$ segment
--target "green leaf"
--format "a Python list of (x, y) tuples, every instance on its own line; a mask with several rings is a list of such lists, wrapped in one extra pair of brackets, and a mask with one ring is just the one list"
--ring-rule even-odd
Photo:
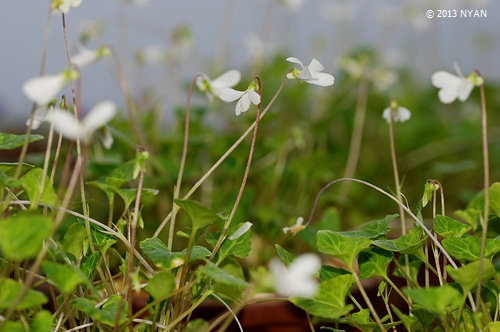
[(426, 241), (427, 236), (421, 238), (423, 234), (421, 228), (412, 228), (408, 233), (396, 239), (392, 240), (375, 240), (373, 244), (381, 248), (389, 251), (398, 252), (402, 254), (412, 254), (418, 257), (423, 256), (423, 246)]
[(229, 286), (233, 286), (243, 288), (249, 287), (249, 284), (245, 282), (245, 281), (230, 274), (224, 270), (218, 267), (210, 261), (206, 261), (206, 265), (199, 268), (197, 272), (201, 275), (217, 283), (222, 284)]
[(12, 177), (8, 175), (1, 170), (0, 171), (0, 187), (17, 187), (18, 185), (18, 181), (17, 181)]
[(112, 186), (109, 185), (105, 180), (99, 179), (95, 180), (86, 182), (86, 184), (93, 186), (101, 190), (105, 193), (108, 198), (109, 202), (112, 202), (114, 199), (115, 193)]
[(414, 302), (421, 305), (428, 310), (434, 313), (440, 314), (444, 314), (448, 311), (450, 312), (460, 306), (462, 296), (458, 290), (448, 284), (446, 284), (441, 287), (435, 287), (412, 289), (407, 288), (403, 290), (410, 298)]
[(18, 261), (35, 256), (39, 251), (44, 240), (51, 234), (52, 222), (50, 218), (36, 213), (33, 211), (22, 211), (15, 215), (5, 218), (0, 224), (0, 247), (5, 257), (12, 260)]
[(31, 332), (50, 332), (52, 331), (51, 326), (52, 328), (52, 316), (49, 312), (45, 310), (40, 310), (42, 311), (38, 312), (32, 322), (31, 327)]
[(1, 332), (26, 332), (26, 331), (22, 324), (19, 322), (8, 321), (0, 331)]
[(76, 222), (69, 226), (64, 236), (63, 247), (66, 252), (71, 254), (75, 257), (77, 261), (81, 261), (82, 256), (86, 256), (89, 244), (87, 238), (87, 233), (85, 227), (80, 223)]
[(437, 215), (434, 221), (434, 231), (441, 236), (445, 238), (452, 237), (461, 237), (472, 229), (469, 225), (464, 224), (449, 217), (440, 215)]
[(391, 303), (391, 307), (401, 321), (405, 327), (407, 331), (411, 331), (412, 330), (412, 326), (416, 324), (418, 320), (415, 317), (407, 315), (401, 312), (396, 306)]
[(102, 309), (95, 312), (94, 318), (104, 324), (114, 327), (117, 314), (121, 302), (121, 306), (119, 324), (123, 324), (127, 320), (128, 314), (128, 306), (126, 301), (122, 301), (122, 298), (118, 295), (111, 295), (108, 301), (103, 305)]
[[(183, 264), (186, 256), (186, 248), (181, 252), (171, 252), (163, 242), (157, 238), (149, 238), (140, 242), (140, 246), (146, 257), (152, 261), (157, 266), (168, 270), (179, 266)], [(198, 246), (194, 246), (191, 250), (189, 262), (202, 259), (210, 255), (210, 251), (204, 247)]]
[(310, 299), (305, 298), (293, 297), (290, 300), (292, 303), (313, 315), (331, 319), (339, 318), (350, 312), (353, 308), (352, 304), (346, 305), (345, 302), (345, 298), (350, 290), (354, 280), (350, 274), (348, 275), (342, 275), (335, 278), (329, 279), (321, 282), (319, 291), (317, 295)]
[(108, 185), (114, 189), (118, 189), (124, 184), (128, 182), (133, 179), (133, 175), (135, 164), (135, 160), (131, 160), (121, 165), (115, 169), (111, 172), (110, 176), (106, 177), (105, 181)]
[(158, 272), (149, 280), (145, 289), (155, 299), (165, 298), (168, 294), (172, 293), (175, 289), (175, 276), (173, 273), (165, 271)]
[[(25, 137), (27, 135), (17, 135), (4, 133), (0, 133), (0, 150), (11, 150), (24, 145)], [(33, 142), (44, 139), (43, 138), (43, 136), (39, 135), (30, 135), (29, 140), (30, 143)]]
[[(247, 257), (249, 255), (251, 248), (251, 232), (247, 231), (235, 238), (231, 236), (227, 237), (222, 243), (217, 256), (218, 257), (217, 261), (219, 265), (226, 257), (232, 255), (241, 258)], [(236, 231), (232, 232), (230, 230), (230, 234), (234, 234), (242, 228), (240, 227), (246, 227), (247, 223), (241, 223), (232, 228)], [(210, 243), (215, 245), (221, 233), (219, 232), (215, 232), (210, 235), (215, 239), (215, 243)]]
[[(445, 249), (449, 254), (455, 258), (460, 260), (473, 261), (480, 259), (480, 254), (481, 238), (471, 236), (467, 236), (463, 238), (448, 238), (443, 240), (442, 243)], [(487, 238), (485, 242), (485, 247), (484, 256), (491, 259), (491, 257), (500, 251), (500, 240)]]
[(463, 220), (472, 227), (473, 231), (475, 231), (478, 225), (478, 222), (482, 216), (483, 212), (484, 202), (484, 192), (480, 192), (480, 193), (476, 195), (472, 201), (468, 204), (465, 210), (459, 210), (455, 211), (454, 215), (458, 218)]
[[(0, 162), (0, 170), (4, 173), (9, 177), (13, 178), (15, 176), (17, 168), (19, 164), (18, 162)], [(36, 166), (27, 163), (23, 163), (21, 167), (21, 174), (25, 173), (28, 170), (35, 167)]]
[(80, 265), (80, 268), (83, 273), (87, 278), (87, 279), (91, 280), (93, 274), (98, 262), (99, 258), (99, 254), (97, 251), (93, 253)]
[(368, 309), (363, 309), (359, 311), (352, 314), (351, 313), (351, 318), (357, 323), (361, 324), (365, 324), (370, 322), (370, 310)]
[(342, 232), (334, 232), (326, 230), (322, 230), (317, 233), (317, 247), (320, 252), (339, 258), (353, 271), (354, 269), (354, 262), (359, 253), (363, 250), (369, 247), (372, 242), (371, 240), (363, 238), (355, 238), (345, 237)]
[[(235, 300), (240, 298), (244, 289), (241, 285), (229, 285), (224, 282), (213, 281), (212, 279), (211, 286), (213, 291), (222, 296), (225, 301), (230, 304)], [(241, 280), (245, 280), (245, 276), (242, 268), (237, 261), (233, 257), (229, 257), (220, 265), (220, 269), (221, 269), (226, 273)]]
[[(0, 278), (0, 309), (8, 309), (12, 307), (15, 300), (22, 289), (22, 285), (14, 280), (6, 278)], [(31, 289), (30, 288), (15, 309), (21, 310), (33, 307), (39, 306), (46, 303), (47, 299), (43, 293)]]
[(77, 297), (71, 300), (71, 306), (84, 313), (92, 317), (94, 316), (94, 315), (98, 310), (99, 309), (95, 308), (95, 303), (92, 301), (86, 298), (81, 297)]
[(337, 268), (332, 266), (327, 265), (323, 265), (320, 270), (319, 273), (320, 279), (321, 281), (325, 281), (329, 279), (335, 278), (341, 275), (350, 274), (351, 273), (341, 268)]
[[(479, 261), (476, 261), (461, 267), (456, 270), (449, 265), (445, 267), (448, 273), (463, 289), (465, 294), (472, 290), (477, 285), (479, 274)], [(482, 282), (486, 281), (494, 276), (496, 271), (494, 266), (489, 259), (484, 259), (483, 262), (482, 278)]]
[(383, 236), (388, 233), (392, 229), (387, 225), (398, 216), (398, 214), (394, 214), (386, 216), (382, 219), (373, 221), (365, 225), (359, 230), (354, 231), (342, 232), (343, 236), (351, 238), (359, 238), (374, 239)]
[(78, 285), (84, 282), (79, 273), (73, 269), (67, 266), (48, 261), (43, 261), (41, 264), (43, 270), (47, 276), (63, 293), (68, 294), (72, 292), (76, 287)]
[(419, 322), (421, 323), (424, 328), (428, 328), (433, 324), (434, 320), (434, 315), (426, 308), (422, 306), (417, 304), (413, 304), (412, 307), (411, 313), (416, 317), (417, 317)]
[(190, 321), (189, 322), (186, 327), (186, 332), (205, 332), (207, 331), (209, 326), (208, 322), (203, 319), (199, 318), (195, 319)]
[(426, 182), (424, 188), (424, 193), (422, 199), (422, 207), (425, 207), (432, 198), (434, 194), (434, 189), (436, 189), (436, 191), (440, 189), (438, 184), (435, 184), (430, 182)]
[[(38, 195), (42, 180), (43, 170), (39, 168), (36, 168), (29, 171), (21, 178), (20, 182), (22, 186), (25, 190), (29, 198), (32, 203), (36, 201)], [(47, 175), (45, 175), (44, 189), (40, 197), (39, 202), (42, 203), (53, 205), (57, 202), (57, 196), (54, 189), (51, 184)]]
[(491, 332), (500, 332), (500, 322), (496, 321), (494, 322), (489, 322), (486, 326), (486, 331)]
[[(378, 323), (370, 321), (370, 309), (363, 309), (353, 314), (352, 313), (351, 317), (354, 322), (356, 322), (356, 326), (351, 322), (347, 320), (345, 322), (355, 327), (361, 327), (364, 331), (368, 332), (376, 330), (379, 330)], [(392, 323), (387, 323), (383, 325), (388, 332), (392, 327), (400, 324), (400, 322), (396, 322)], [(384, 318), (381, 320), (384, 321)]]
[(295, 256), (282, 247), (278, 244), (275, 244), (275, 246), (277, 253), (280, 258), (285, 264), (285, 265), (289, 265), (291, 262), (295, 260)]
[(490, 186), (489, 191), (489, 197), (490, 201), (489, 206), (494, 213), (498, 216), (500, 217), (500, 184), (499, 182), (495, 182)]
[(102, 228), (91, 225), (91, 233), (93, 242), (96, 247), (100, 250), (103, 255), (105, 255), (108, 249), (118, 241), (113, 237), (114, 236), (108, 234), (103, 231), (101, 231), (101, 229)]
[(358, 263), (360, 271), (360, 277), (365, 279), (377, 276), (387, 277), (387, 269), (393, 258), (393, 253), (379, 248), (368, 248), (360, 253), (358, 259)]
[[(127, 211), (132, 203), (136, 198), (138, 189), (136, 188), (128, 188), (124, 189), (113, 189), (122, 199), (124, 202), (124, 210)], [(160, 192), (156, 189), (147, 188), (143, 188), (141, 194), (141, 199), (144, 198), (155, 196)]]
[(191, 220), (192, 224), (193, 230), (197, 230), (212, 223), (217, 220), (224, 220), (219, 215), (209, 208), (201, 203), (191, 200), (182, 200), (176, 199), (174, 202), (187, 212)]

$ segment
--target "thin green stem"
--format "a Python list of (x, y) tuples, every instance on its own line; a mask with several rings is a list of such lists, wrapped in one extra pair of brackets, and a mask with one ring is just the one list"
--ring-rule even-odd
[[(240, 137), (218, 160), (193, 186), (188, 193), (183, 196), (182, 199), (188, 199), (220, 165), (252, 131), (256, 125), (255, 121)], [(269, 103), (266, 107), (262, 112), (259, 118), (259, 122), (261, 120), (273, 104), (282, 90), (287, 80), (286, 75), (280, 86), (275, 94)], [(171, 218), (173, 214), (170, 212), (163, 220), (160, 225), (155, 232), (153, 238), (157, 237)]]
[[(216, 244), (210, 256), (210, 260), (213, 260), (228, 232), (230, 226), (240, 202), (246, 183), (250, 169), (252, 161), (258, 130), (258, 125), (260, 117), (261, 103), (257, 107), (257, 111), (255, 123), (256, 123), (252, 140), (249, 153), (246, 167), (245, 171), (240, 187), (239, 192), (230, 214), (227, 220)], [(262, 101), (262, 84), (259, 76), (255, 76), (254, 78), (258, 83), (260, 98)]]
[(356, 273), (352, 271), (352, 275), (356, 284), (369, 308), (371, 313), (378, 325), (381, 330), (381, 331), (386, 332), (386, 330), (383, 324), (373, 306), (373, 305), (370, 300)]
[[(484, 260), (485, 244), (487, 236), (488, 225), (489, 209), (489, 164), (488, 147), (487, 124), (487, 114), (485, 93), (484, 88), (484, 83), (479, 86), (480, 90), (481, 100), (482, 133), (483, 157), (484, 185), (484, 213), (482, 223), (482, 232), (479, 267), (478, 278), (478, 282), (476, 292), (476, 304), (480, 301), (481, 288), (483, 268)], [(481, 77), (480, 73), (476, 71), (479, 76)]]
[(394, 283), (389, 277), (385, 275), (384, 278), (389, 284), (400, 296), (411, 308), (411, 303), (409, 300), (399, 288)]
[(187, 310), (182, 313), (174, 320), (163, 330), (168, 331), (169, 331), (179, 323), (188, 315), (202, 303), (212, 292), (208, 290), (194, 303)]

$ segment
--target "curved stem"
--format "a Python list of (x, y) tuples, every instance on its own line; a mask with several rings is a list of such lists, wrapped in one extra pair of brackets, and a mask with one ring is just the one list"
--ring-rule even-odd
[(171, 212), (172, 216), (171, 221), (167, 246), (169, 250), (172, 250), (174, 230), (175, 230), (175, 220), (178, 209), (178, 207), (175, 203), (175, 199), (179, 197), (183, 174), (186, 158), (188, 146), (189, 132), (190, 108), (192, 94), (193, 88), (196, 82), (197, 78), (201, 76), (201, 74), (196, 74), (193, 78), (189, 87), (187, 98), (186, 107), (185, 123), (184, 138), (181, 160), (174, 193), (174, 199)]
[[(257, 107), (257, 111), (255, 123), (254, 132), (251, 144), (246, 167), (245, 171), (240, 187), (239, 192), (228, 219), (227, 220), (216, 244), (210, 256), (210, 260), (213, 260), (215, 256), (227, 234), (230, 226), (240, 202), (246, 183), (250, 169), (254, 151), (257, 136), (258, 126), (260, 115), (261, 103)], [(258, 82), (260, 98), (262, 101), (262, 84), (259, 76), (255, 76), (254, 79)]]
[[(234, 150), (249, 134), (254, 128), (256, 125), (255, 121), (240, 137), (218, 160), (193, 186), (188, 193), (183, 196), (182, 199), (188, 199), (201, 185), (218, 167)], [(278, 96), (282, 90), (287, 80), (286, 75), (277, 91), (269, 103), (266, 107), (262, 112), (259, 118), (259, 122), (274, 103)], [(173, 214), (170, 212), (163, 220), (160, 225), (154, 233), (153, 238), (157, 237), (171, 218)]]
[(405, 212), (409, 214), (415, 221), (427, 234), (436, 245), (447, 258), (454, 269), (458, 269), (458, 267), (454, 261), (441, 244), (437, 239), (414, 213), (397, 199), (397, 198), (380, 188), (368, 182), (362, 180), (351, 178), (341, 178), (332, 181), (325, 185), (318, 193), (313, 204), (310, 214), (309, 218), (305, 226), (307, 226), (311, 223), (314, 212), (316, 206), (320, 196), (326, 189), (334, 184), (344, 181), (350, 181), (360, 183), (365, 185), (383, 194), (391, 199), (401, 206)]

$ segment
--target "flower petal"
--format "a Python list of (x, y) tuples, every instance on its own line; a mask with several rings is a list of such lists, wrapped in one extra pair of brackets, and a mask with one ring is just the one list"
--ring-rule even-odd
[(236, 115), (238, 116), (242, 113), (247, 111), (249, 108), (251, 103), (248, 93), (244, 93), (237, 103), (235, 110)]
[(454, 88), (441, 88), (439, 92), (438, 93), (439, 98), (442, 103), (447, 104), (451, 103), (457, 98), (458, 94), (456, 89)]
[(215, 79), (211, 82), (211, 85), (213, 89), (220, 89), (233, 87), (235, 85), (240, 81), (241, 77), (241, 73), (237, 70), (229, 70)]
[(32, 101), (40, 105), (44, 105), (51, 101), (64, 87), (66, 83), (64, 76), (59, 74), (59, 75), (42, 76), (33, 78), (30, 79), (23, 84), (22, 89), (23, 93)]
[(256, 92), (252, 90), (248, 90), (247, 93), (251, 102), (255, 105), (257, 105), (259, 104), (261, 100), (260, 95)]
[(396, 120), (400, 122), (404, 122), (411, 118), (411, 113), (407, 108), (403, 107), (398, 107), (396, 116)]
[(387, 121), (388, 124), (390, 121), (391, 109), (390, 107), (386, 107), (388, 108), (384, 109), (382, 117)]
[(66, 111), (59, 109), (53, 109), (48, 111), (45, 120), (51, 122), (54, 126), (55, 131), (60, 133), (68, 139), (75, 140), (83, 137), (84, 132), (83, 128), (81, 124), (73, 115)]
[(288, 57), (286, 60), (286, 61), (297, 64), (301, 67), (302, 71), (304, 68), (304, 66), (302, 62), (297, 58), (293, 57)]
[[(44, 121), (47, 113), (47, 110), (44, 108), (40, 108), (36, 110), (33, 116), (32, 130), (34, 130), (38, 129), (42, 121)], [(26, 126), (29, 126), (30, 122), (30, 118), (28, 118), (26, 122)]]
[(87, 138), (90, 134), (98, 128), (103, 126), (109, 122), (116, 114), (116, 106), (113, 102), (109, 101), (103, 101), (94, 107), (85, 117), (83, 121), (83, 126), (84, 134)]
[(109, 150), (112, 146), (114, 141), (113, 137), (107, 127), (105, 127), (104, 133), (102, 138), (101, 141), (104, 147)]
[(308, 68), (311, 72), (320, 72), (324, 70), (324, 66), (317, 60), (313, 58), (308, 66)]
[(87, 49), (83, 47), (80, 47), (80, 53), (77, 54), (73, 56), (71, 60), (72, 64), (73, 64), (79, 67), (80, 69), (97, 60), (99, 56), (97, 51)]
[(463, 102), (464, 101), (468, 98), (474, 86), (473, 83), (466, 79), (457, 87), (456, 92), (457, 90), (458, 99)]
[(324, 87), (333, 85), (334, 83), (334, 78), (332, 75), (325, 73), (320, 73), (316, 72), (311, 74), (311, 79), (306, 81), (307, 82), (316, 85)]
[(244, 91), (238, 91), (231, 88), (226, 88), (221, 91), (220, 98), (221, 99), (226, 102), (232, 102), (242, 97), (246, 92)]
[(431, 80), (433, 85), (438, 88), (445, 88), (458, 87), (464, 79), (458, 76), (445, 71), (437, 71), (439, 72), (435, 72), (431, 77)]

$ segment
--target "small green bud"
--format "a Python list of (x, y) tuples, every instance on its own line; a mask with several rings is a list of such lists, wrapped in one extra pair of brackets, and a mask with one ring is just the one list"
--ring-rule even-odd
[(62, 75), (63, 75), (65, 80), (68, 81), (72, 81), (78, 79), (79, 75), (80, 74), (76, 71), (69, 68), (67, 68), (63, 70)]

